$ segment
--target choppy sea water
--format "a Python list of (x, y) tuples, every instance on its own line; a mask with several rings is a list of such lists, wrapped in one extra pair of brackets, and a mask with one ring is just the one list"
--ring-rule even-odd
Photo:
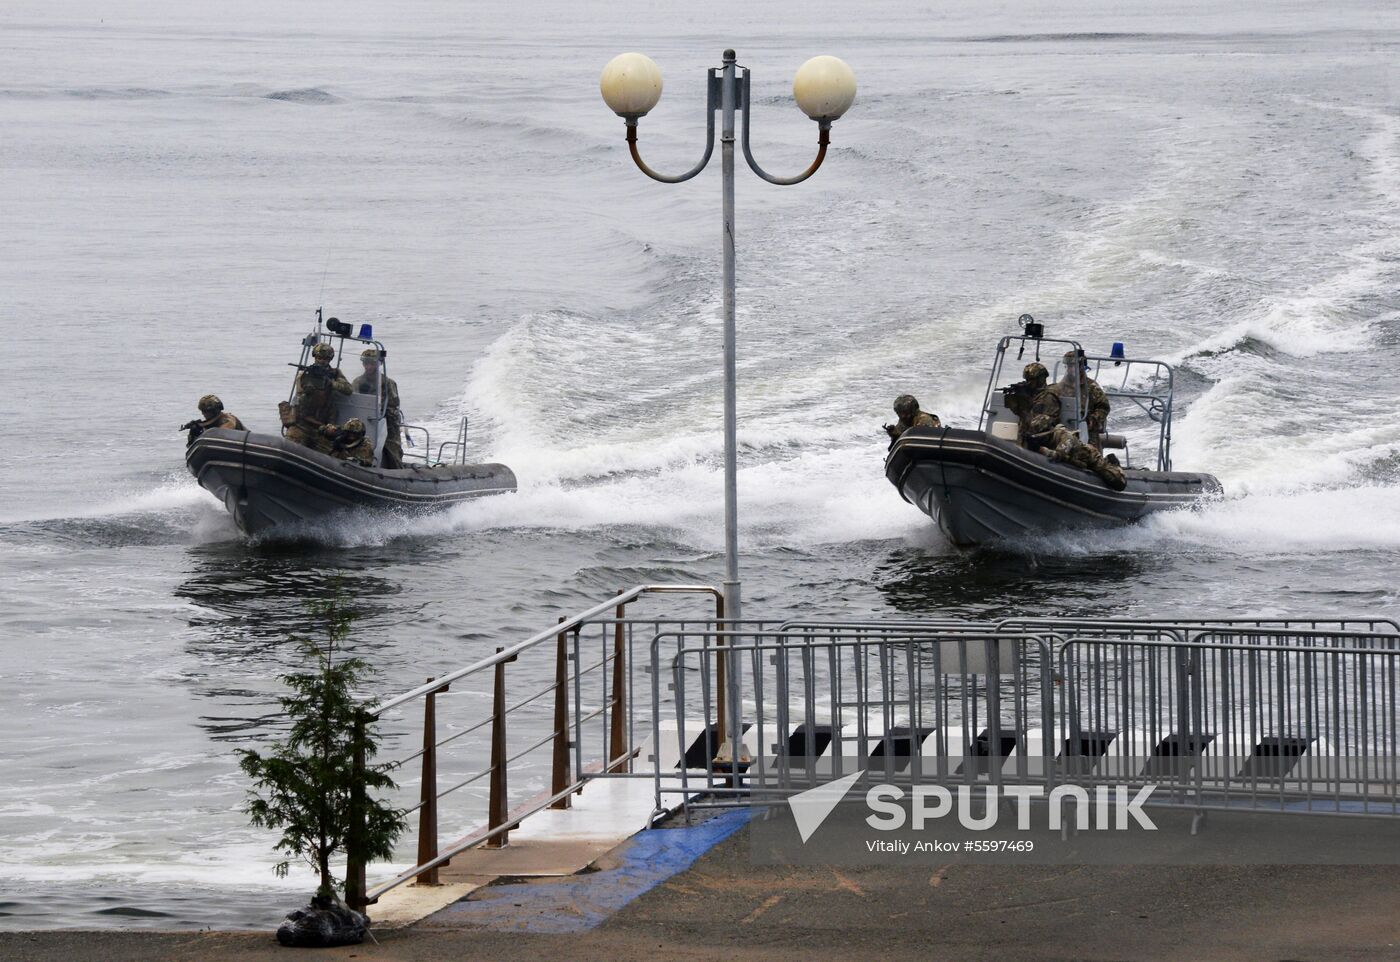
[[(809, 55), (834, 52), (853, 64), (861, 91), (821, 173), (798, 188), (774, 188), (739, 172), (740, 514), (748, 614), (1397, 613), (1400, 440), (1392, 359), (1400, 338), (1400, 15), (1386, 4), (1041, 4), (1009, 2), (965, 12), (900, 4), (804, 7), (804, 15), (733, 7), (417, 3), (382, 15), (371, 4), (105, 5), (19, 2), (0, 14), (0, 303), (8, 347), (0, 472), (0, 927), (266, 925), (308, 884), (273, 879), (268, 835), (246, 827), (233, 751), (275, 731), (276, 676), (293, 662), (289, 634), (309, 628), (303, 602), (348, 584), (361, 616), (354, 641), (390, 693), (478, 657), (626, 584), (720, 580), (721, 474), (717, 170), (679, 188), (650, 183), (629, 164), (621, 125), (597, 99), (596, 74), (614, 52), (642, 48), (662, 64), (667, 93), (642, 128), (643, 151), (656, 167), (687, 167), (702, 147), (703, 71), (730, 45), (754, 71), (755, 150), (767, 167), (795, 171), (809, 160), (813, 129), (787, 99), (792, 72)], [(908, 389), (952, 424), (974, 420), (993, 344), (1024, 310), (1096, 351), (1116, 340), (1179, 365), (1176, 467), (1219, 474), (1231, 498), (1113, 535), (1067, 536), (1003, 549), (953, 552), (882, 477), (889, 400)], [(409, 419), (442, 429), (468, 414), (474, 456), (512, 465), (521, 491), (423, 519), (355, 519), (298, 542), (247, 541), (184, 472), (179, 425), (210, 390), (254, 429), (273, 429), (292, 349), (320, 304), (386, 339)]]

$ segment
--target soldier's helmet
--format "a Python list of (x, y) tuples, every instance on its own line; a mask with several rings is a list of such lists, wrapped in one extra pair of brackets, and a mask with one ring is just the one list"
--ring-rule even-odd
[(365, 433), (365, 426), (362, 420), (358, 418), (351, 418), (345, 422), (344, 429), (347, 433), (362, 435)]
[(1037, 382), (1043, 382), (1048, 379), (1049, 372), (1047, 368), (1042, 364), (1038, 362), (1032, 362), (1023, 367), (1023, 377), (1026, 381)]
[(907, 394), (898, 396), (895, 401), (893, 407), (896, 414), (902, 417), (906, 417), (911, 416), (919, 410), (919, 403), (914, 396)]
[(1063, 354), (1063, 360), (1067, 370), (1073, 370), (1077, 368), (1081, 370), (1087, 369), (1089, 365), (1087, 359), (1082, 350), (1071, 349)]
[(313, 349), (312, 354), (314, 358), (329, 360), (335, 358), (335, 350), (329, 343), (319, 343)]
[(207, 418), (212, 417), (223, 411), (223, 403), (217, 395), (209, 394), (200, 398), (198, 402), (198, 408)]
[(361, 352), (360, 356), (362, 360), (367, 361), (371, 360), (378, 361), (379, 359), (379, 352), (372, 348), (367, 348)]

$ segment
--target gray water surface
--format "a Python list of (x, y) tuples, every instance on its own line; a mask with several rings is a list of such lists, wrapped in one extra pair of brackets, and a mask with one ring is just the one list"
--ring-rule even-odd
[[(702, 149), (704, 70), (730, 45), (754, 72), (754, 150), (769, 169), (793, 173), (809, 162), (816, 130), (790, 103), (791, 74), (810, 55), (833, 52), (854, 66), (861, 90), (821, 172), (801, 187), (774, 188), (741, 171), (739, 183), (740, 516), (750, 614), (1396, 613), (1400, 448), (1393, 355), (1400, 338), (1400, 14), (1389, 4), (1058, 4), (802, 6), (802, 14), (750, 5), (480, 4), (237, 4), (19, 3), (0, 11), (0, 305), (8, 347), (0, 478), (0, 927), (267, 925), (309, 886), (306, 874), (274, 880), (269, 835), (247, 827), (233, 751), (276, 732), (277, 675), (295, 663), (290, 634), (311, 629), (303, 603), (346, 586), (361, 616), (353, 641), (390, 693), (470, 661), (630, 583), (721, 580), (718, 169), (680, 187), (652, 184), (630, 165), (620, 123), (599, 101), (596, 76), (613, 53), (640, 48), (662, 65), (666, 96), (641, 126), (644, 156), (666, 170), (686, 168)], [(1232, 499), (1125, 531), (957, 553), (883, 479), (884, 422), (893, 396), (908, 390), (953, 425), (975, 420), (993, 345), (1024, 310), (1097, 352), (1112, 342), (1180, 364), (1175, 466), (1219, 474)], [(408, 419), (442, 430), (469, 415), (473, 457), (511, 464), (521, 491), (423, 519), (353, 519), (294, 543), (246, 540), (183, 470), (181, 424), (210, 390), (255, 430), (274, 430), (295, 347), (320, 305), (386, 340)], [(445, 818), (444, 832), (471, 824), (471, 805)]]

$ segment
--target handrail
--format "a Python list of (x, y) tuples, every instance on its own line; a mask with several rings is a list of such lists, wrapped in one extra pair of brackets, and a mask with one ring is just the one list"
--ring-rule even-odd
[(663, 585), (643, 585), (632, 588), (529, 637), (525, 640), (469, 665), (438, 677), (432, 682), (424, 684), (367, 709), (370, 717), (377, 718), (387, 711), (434, 691), (445, 685), (514, 658), (520, 653), (555, 637), (561, 632), (572, 630), (607, 610), (626, 604), (646, 593), (707, 593), (721, 600), (723, 596), (720, 589), (706, 585)]

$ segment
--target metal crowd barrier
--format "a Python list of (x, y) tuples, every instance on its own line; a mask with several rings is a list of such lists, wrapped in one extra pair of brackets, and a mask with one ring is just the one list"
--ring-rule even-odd
[[(1184, 622), (1003, 622), (995, 626), (949, 623), (786, 623), (777, 631), (732, 633), (700, 631), (663, 633), (653, 651), (680, 644), (669, 671), (675, 697), (671, 717), (653, 716), (654, 776), (658, 813), (669, 793), (688, 806), (753, 804), (772, 801), (857, 770), (893, 782), (958, 785), (1015, 783), (1041, 786), (1154, 785), (1153, 804), (1186, 805), (1198, 813), (1217, 808), (1375, 816), (1400, 814), (1397, 761), (1400, 756), (1400, 632), (1390, 620), (1290, 623), (1224, 619)], [(716, 745), (715, 687), (729, 685), (728, 745)]]
[[(504, 845), (520, 821), (548, 807), (563, 808), (591, 781), (616, 777), (651, 780), (657, 817), (679, 808), (767, 804), (855, 770), (905, 784), (1157, 785), (1153, 802), (1183, 806), (1379, 816), (1400, 815), (1396, 765), (1400, 627), (1389, 619), (1060, 619), (725, 622), (721, 592), (705, 584), (634, 587), (473, 663), (366, 708), (359, 727), (379, 722), (387, 754), (400, 765), (401, 807), (418, 818), (416, 865), (368, 890), (364, 865), (352, 840), (347, 869), (347, 903), (363, 906), (406, 881), (437, 882), (438, 869), (468, 847)], [(646, 596), (702, 597), (711, 609), (698, 618), (636, 617), (628, 609)]]

